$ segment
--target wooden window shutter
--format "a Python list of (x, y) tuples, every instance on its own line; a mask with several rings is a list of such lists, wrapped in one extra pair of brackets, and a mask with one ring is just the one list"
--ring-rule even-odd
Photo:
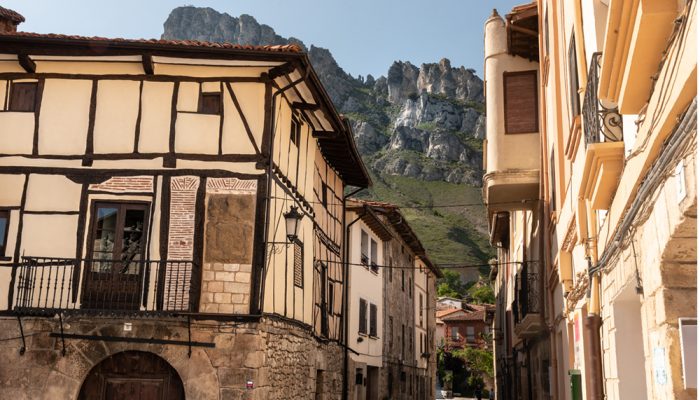
[(31, 112), (35, 111), (36, 96), (38, 83), (34, 82), (29, 82), (15, 83), (13, 82), (10, 87), (9, 111), (22, 112)]
[(581, 110), (580, 107), (579, 86), (578, 73), (577, 58), (575, 37), (573, 31), (572, 33), (569, 46), (568, 55), (569, 88), (570, 92), (571, 114), (572, 121), (576, 116), (580, 115)]
[(377, 306), (374, 304), (370, 304), (370, 328), (369, 335), (375, 337), (377, 337)]
[(221, 114), (221, 108), (222, 98), (221, 93), (217, 92), (212, 92), (208, 93), (201, 93), (199, 101), (198, 113), (218, 115)]
[(303, 275), (303, 243), (298, 240), (294, 243), (294, 285), (298, 287), (303, 288), (303, 282), (304, 284)]
[(518, 72), (504, 73), (503, 79), (504, 93), (504, 108), (505, 130), (506, 134), (534, 133), (538, 132), (538, 101), (537, 78), (537, 70)]
[(363, 299), (360, 299), (359, 310), (359, 327), (358, 332), (362, 334), (366, 334), (367, 332), (367, 301)]

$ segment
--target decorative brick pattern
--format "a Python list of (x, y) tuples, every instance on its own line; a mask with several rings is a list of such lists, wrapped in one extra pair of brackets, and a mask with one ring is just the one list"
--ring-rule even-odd
[(106, 181), (99, 184), (93, 184), (89, 185), (89, 190), (114, 192), (119, 193), (137, 192), (142, 193), (153, 193), (153, 176), (134, 176), (132, 177), (115, 177), (111, 178)]
[(200, 300), (200, 311), (210, 313), (235, 314), (249, 314), (250, 290), (250, 286), (252, 266), (248, 264), (206, 263), (204, 265), (202, 280), (202, 296)]
[(207, 180), (207, 193), (212, 194), (247, 193), (255, 194), (257, 190), (257, 180), (242, 180), (235, 178), (211, 178)]
[[(193, 256), (195, 212), (196, 194), (200, 181), (198, 177), (174, 177), (171, 182), (170, 227), (169, 225), (168, 260), (192, 260)], [(168, 292), (167, 287), (182, 287), (182, 285), (170, 285), (169, 282), (176, 280), (180, 282), (191, 282), (191, 271), (187, 270), (166, 271), (164, 301), (165, 307), (183, 307), (189, 300), (189, 293), (183, 296)]]

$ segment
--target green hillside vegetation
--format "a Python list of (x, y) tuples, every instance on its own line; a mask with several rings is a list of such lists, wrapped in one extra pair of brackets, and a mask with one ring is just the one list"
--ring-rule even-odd
[[(485, 211), (482, 201), (480, 188), (438, 181), (425, 181), (408, 177), (371, 174), (375, 185), (368, 191), (362, 192), (358, 197), (389, 202), (398, 205), (426, 249), (431, 260), (437, 264), (485, 264), (493, 255), (486, 236)], [(463, 206), (468, 203), (472, 206)]]

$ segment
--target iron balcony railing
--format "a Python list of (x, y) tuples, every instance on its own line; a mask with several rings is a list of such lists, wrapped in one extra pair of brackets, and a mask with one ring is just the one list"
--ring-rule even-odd
[(593, 143), (610, 142), (618, 142), (623, 140), (622, 118), (618, 111), (617, 106), (609, 103), (598, 98), (599, 76), (601, 68), (600, 62), (602, 53), (597, 52), (592, 55), (588, 76), (588, 80), (582, 110), (583, 129), (585, 136), (585, 142), (586, 146)]
[(58, 313), (68, 312), (109, 315), (128, 314), (174, 314), (180, 312), (194, 312), (198, 293), (197, 286), (193, 284), (193, 263), (189, 261), (162, 261), (142, 260), (120, 261), (97, 259), (84, 259), (23, 257), (21, 263), (17, 265), (13, 307), (17, 313), (33, 315), (54, 315)]
[(514, 315), (515, 322), (519, 323), (529, 314), (539, 314), (541, 310), (539, 274), (536, 272), (529, 272), (525, 266), (516, 276), (514, 301), (512, 308)]

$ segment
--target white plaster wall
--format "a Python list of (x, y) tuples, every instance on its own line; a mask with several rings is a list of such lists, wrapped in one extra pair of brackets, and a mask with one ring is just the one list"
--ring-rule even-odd
[(47, 175), (31, 174), (29, 177), (25, 210), (30, 211), (78, 211), (80, 205), (81, 185), (73, 182), (64, 176), (60, 175)]
[(188, 113), (178, 113), (176, 125), (175, 151), (180, 153), (201, 154), (218, 154), (219, 131), (220, 115), (215, 115)]
[(94, 134), (94, 153), (133, 153), (137, 118), (139, 109), (140, 82), (136, 81), (113, 80), (102, 80), (98, 82)]
[(25, 214), (23, 220), (22, 241), (20, 253), (27, 256), (42, 257), (57, 257), (74, 258), (76, 249), (76, 236), (78, 219), (78, 215), (39, 215)]
[(25, 175), (17, 174), (0, 174), (0, 192), (0, 207), (18, 207), (21, 205), (21, 201), (25, 178)]
[(169, 151), (169, 138), (171, 118), (171, 113), (172, 95), (174, 84), (170, 82), (143, 82), (141, 110), (142, 108), (139, 144), (139, 152), (146, 153), (154, 152), (157, 153), (164, 153)]
[[(361, 265), (361, 231), (363, 230), (367, 233), (369, 238), (376, 241), (378, 253), (377, 262), (380, 266), (385, 264), (383, 252), (384, 248), (383, 243), (379, 238), (361, 219), (351, 227), (348, 244), (350, 257), (349, 258), (350, 267), (349, 274), (348, 334), (350, 347), (362, 355), (351, 354), (354, 360), (374, 366), (382, 366), (383, 324), (384, 319), (383, 300), (383, 289), (382, 285), (384, 269), (380, 267), (377, 274)], [(359, 308), (360, 298), (367, 300), (367, 330), (369, 334), (370, 303), (377, 305), (377, 338), (372, 338), (367, 335), (358, 335), (359, 325)], [(350, 211), (346, 219), (352, 222), (358, 215)], [(357, 341), (361, 336), (362, 342)]]
[(46, 79), (44, 87), (39, 124), (39, 154), (52, 154), (75, 155), (85, 153), (89, 111), (92, 88), (92, 82), (88, 80), (66, 79)]
[(7, 154), (32, 154), (34, 132), (35, 128), (35, 116), (33, 112), (2, 112), (0, 115), (0, 152)]

